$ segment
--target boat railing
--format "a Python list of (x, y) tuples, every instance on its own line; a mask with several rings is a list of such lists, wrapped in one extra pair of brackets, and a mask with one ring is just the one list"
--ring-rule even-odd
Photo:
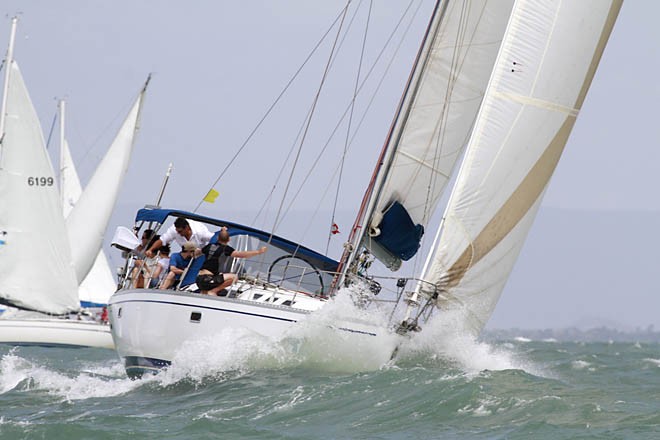
[[(231, 272), (238, 274), (239, 283), (259, 286), (263, 289), (269, 290), (288, 291), (294, 295), (294, 299), (299, 294), (316, 297), (328, 298), (339, 292), (341, 288), (333, 290), (334, 282), (339, 276), (338, 272), (319, 270), (303, 260), (286, 254), (271, 260), (249, 259), (235, 259)], [(411, 294), (416, 290), (433, 291), (435, 286), (421, 279), (374, 275), (368, 276), (361, 274), (349, 274), (345, 279), (344, 288), (351, 289), (353, 296), (364, 302), (377, 303), (398, 303), (404, 300), (410, 301)], [(134, 287), (132, 274), (135, 268), (143, 266), (144, 257), (136, 254), (128, 265), (124, 279), (120, 281), (120, 290)], [(194, 282), (196, 275), (192, 277), (193, 282), (183, 285), (177, 281), (172, 288), (178, 291), (199, 292)]]

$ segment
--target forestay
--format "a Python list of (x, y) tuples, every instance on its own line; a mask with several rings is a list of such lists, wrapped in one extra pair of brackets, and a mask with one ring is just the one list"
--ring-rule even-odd
[[(453, 169), (466, 144), (489, 79), (514, 0), (496, 1), (459, 1), (438, 2), (404, 97), (385, 150), (387, 155), (378, 179), (383, 184), (375, 183), (374, 213), (369, 222), (371, 238), (384, 246), (386, 251), (397, 259), (407, 260), (417, 252), (422, 233), (434, 211)], [(365, 244), (382, 260), (372, 241), (365, 239)], [(409, 227), (402, 227), (402, 221), (389, 219), (388, 215), (401, 218)], [(415, 228), (407, 238), (400, 239), (411, 226)], [(385, 212), (397, 201), (390, 213)], [(399, 263), (390, 266), (394, 270)]]
[(128, 114), (108, 151), (97, 168), (82, 194), (66, 220), (66, 224), (71, 244), (73, 262), (78, 280), (82, 281), (89, 272), (102, 245), (103, 239), (108, 223), (116, 202), (123, 178), (127, 170), (138, 125), (140, 110), (148, 80)]
[(18, 306), (48, 313), (64, 313), (78, 308), (77, 284), (74, 271), (70, 264), (71, 259), (67, 235), (55, 177), (45, 145), (40, 124), (16, 62), (10, 60), (7, 90), (5, 127), (0, 165), (0, 229), (4, 243), (0, 245), (0, 296), (4, 302)]
[(574, 1), (518, 0), (515, 5), (484, 103), (468, 147), (445, 217), (443, 227), (423, 278), (436, 286), (436, 291), (425, 290), (428, 295), (439, 293), (438, 303), (442, 309), (456, 303), (469, 313), (469, 326), (477, 333), (489, 318), (518, 255), (583, 102), (621, 5), (621, 1), (587, 0)]

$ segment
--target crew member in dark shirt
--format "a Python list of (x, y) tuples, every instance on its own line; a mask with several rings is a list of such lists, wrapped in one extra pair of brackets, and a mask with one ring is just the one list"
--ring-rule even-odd
[(227, 229), (223, 227), (218, 234), (217, 243), (210, 243), (202, 248), (202, 253), (206, 258), (195, 282), (202, 293), (217, 296), (223, 290), (230, 286), (237, 279), (237, 275), (230, 272), (233, 257), (234, 258), (248, 258), (265, 253), (267, 249), (265, 246), (258, 250), (248, 251), (238, 251), (229, 245), (229, 241), (230, 237)]

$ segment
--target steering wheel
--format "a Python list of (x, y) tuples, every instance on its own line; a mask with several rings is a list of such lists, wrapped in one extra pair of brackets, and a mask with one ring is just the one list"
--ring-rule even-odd
[[(271, 278), (273, 275), (273, 270), (278, 266), (283, 266), (281, 279), (277, 282), (281, 282), (289, 280), (294, 280), (301, 277), (309, 275), (309, 274), (302, 265), (298, 262), (290, 269), (296, 271), (296, 273), (290, 276), (285, 277), (284, 275), (292, 261), (285, 261), (288, 260), (299, 260), (304, 263), (304, 265), (309, 267), (317, 275), (320, 288), (320, 290), (312, 293), (322, 293), (324, 290), (324, 285), (321, 272), (313, 265), (303, 258), (292, 255), (284, 255), (274, 260), (269, 267), (267, 277), (268, 282), (271, 283)], [(304, 282), (299, 284), (304, 285)], [(305, 272), (303, 276), (303, 271)]]

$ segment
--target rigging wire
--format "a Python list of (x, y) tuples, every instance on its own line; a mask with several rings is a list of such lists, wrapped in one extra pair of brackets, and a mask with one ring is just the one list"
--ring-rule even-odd
[[(272, 187), (255, 218), (255, 223), (257, 218), (261, 215), (267, 205), (270, 206), (270, 202), (285, 169), (291, 155), (295, 149), (299, 139), (303, 132), (308, 120), (312, 117), (313, 106), (311, 104), (295, 138)], [(338, 47), (336, 53), (338, 53), (346, 39), (349, 29), (351, 28), (361, 4), (363, 0), (361, 0), (356, 10), (347, 27), (341, 42)], [(338, 127), (335, 128), (328, 141), (317, 156), (317, 157), (312, 168), (313, 169), (318, 162), (321, 156), (324, 152)], [(332, 59), (331, 66), (335, 64), (336, 56), (333, 56)], [(288, 212), (291, 205), (290, 203), (284, 215)], [(340, 122), (343, 121), (346, 111), (340, 120)], [(294, 199), (294, 201), (301, 189), (300, 187)], [(326, 33), (323, 38), (328, 34)]]
[[(323, 75), (313, 102), (312, 115), (318, 103), (319, 97), (325, 83), (337, 45), (343, 25), (351, 0), (349, 0), (345, 6), (339, 26)], [(300, 143), (289, 178), (285, 187), (284, 194), (273, 223), (271, 238), (279, 219), (288, 190), (290, 186), (301, 151), (311, 124), (312, 117), (310, 116), (302, 136)]]
[[(467, 23), (469, 16), (468, 6), (464, 3), (461, 9), (459, 24), (456, 30), (456, 41), (462, 43), (454, 45), (451, 58), (449, 80), (447, 84), (443, 106), (438, 119), (437, 131), (439, 134), (436, 140), (434, 148), (440, 154), (434, 154), (432, 170), (439, 170), (438, 164), (442, 156), (442, 150), (438, 147), (444, 144), (446, 133), (445, 129), (448, 123), (447, 116), (450, 98), (464, 60), (458, 59), (459, 47), (463, 47), (470, 43), (464, 43), (467, 35)], [(432, 206), (434, 201), (433, 196), (439, 177), (439, 173), (431, 173), (428, 181), (424, 208), (423, 221), (428, 222), (431, 218), (435, 211)], [(414, 272), (417, 273), (417, 268), (421, 257), (419, 253), (415, 258), (414, 267)], [(462, 148), (467, 140), (466, 138), (465, 141), (455, 148)], [(450, 179), (450, 175), (442, 174), (446, 179)], [(425, 244), (429, 237), (424, 237), (423, 242)]]
[[(222, 171), (211, 186), (211, 188), (214, 188), (240, 154), (276, 106), (305, 66), (337, 23), (345, 14), (345, 12), (348, 7), (348, 4), (338, 15), (314, 47), (282, 90), (244, 141), (229, 162)], [(203, 202), (203, 197), (192, 212), (195, 213), (200, 207)]]
[[(116, 122), (122, 120), (120, 119), (128, 113), (128, 109), (130, 109), (134, 100), (132, 95), (127, 102), (118, 110), (114, 116), (109, 122), (99, 133), (95, 139), (91, 142), (81, 158), (79, 163), (81, 164), (84, 163), (88, 156), (94, 148), (96, 148), (102, 138), (107, 135), (114, 126), (116, 126)], [(72, 129), (77, 130), (77, 126), (75, 124)]]
[(46, 143), (46, 149), (48, 150), (52, 136), (54, 129), (56, 123), (58, 119), (58, 112), (55, 112), (50, 128)]
[(331, 227), (328, 233), (328, 236), (325, 253), (328, 253), (331, 238), (335, 232), (333, 228), (335, 224), (335, 219), (337, 206), (342, 180), (345, 161), (351, 134), (351, 129), (356, 100), (360, 84), (360, 78), (362, 69), (367, 38), (373, 5), (373, 0), (371, 0), (369, 4), (369, 8), (364, 32), (361, 50), (355, 82), (353, 96), (350, 105), (350, 113), (347, 126), (343, 152), (341, 157), (339, 174), (331, 218)]
[[(381, 88), (403, 44), (404, 39), (401, 38), (381, 76), (379, 81), (372, 94), (369, 102), (366, 107), (349, 143), (349, 149), (353, 143)], [(279, 222), (281, 222), (291, 209), (295, 200), (301, 192), (303, 187), (320, 161), (321, 157), (324, 153), (346, 117), (350, 108), (349, 104), (337, 123), (317, 158), (288, 206)], [(415, 0), (411, 0), (386, 42), (376, 58), (371, 68), (365, 77), (361, 85), (360, 90), (363, 87), (383, 55), (390, 42), (403, 22)], [(314, 213), (310, 217), (307, 226), (299, 239), (302, 243), (309, 232), (322, 204), (331, 188), (331, 186), (327, 185), (323, 194), (318, 199)], [(408, 34), (421, 7), (420, 2), (412, 14), (403, 34), (404, 35)], [(339, 165), (338, 163), (330, 180), (331, 183), (339, 173)]]
[[(287, 215), (305, 184), (311, 176), (319, 162), (347, 115), (350, 109), (350, 102), (339, 119), (324, 146), (306, 175), (293, 198), (291, 200), (282, 218)], [(383, 84), (385, 79), (391, 68), (393, 63), (403, 44), (403, 39), (401, 39), (383, 73), (372, 95), (354, 132), (350, 142), (349, 149), (356, 137)], [(403, 21), (414, 1), (415, 0), (411, 0), (408, 6), (402, 15), (394, 29), (390, 35), (363, 81), (360, 87), (360, 92), (370, 77), (392, 39)], [(421, 3), (418, 6), (412, 15), (408, 24), (404, 32), (404, 35), (408, 34), (416, 16), (420, 9)], [(332, 179), (336, 176), (338, 170), (338, 166)]]
[[(432, 23), (430, 22), (427, 28), (416, 58), (414, 65), (398, 107), (397, 114), (392, 123), (389, 133), (375, 169), (362, 201), (358, 214), (349, 235), (349, 241), (345, 244), (340, 263), (341, 277), (342, 281), (352, 264), (365, 233), (364, 227), (366, 222), (370, 221), (376, 207), (376, 203), (381, 196), (388, 172), (392, 165), (394, 157), (390, 142), (399, 142), (402, 131), (397, 129), (400, 116), (404, 120), (408, 117), (409, 109), (405, 111), (405, 115), (401, 114), (407, 96), (414, 96), (415, 91), (411, 92), (410, 87), (418, 88), (420, 83), (413, 83), (415, 71), (418, 67), (418, 63), (422, 60), (423, 50)], [(440, 4), (440, 0), (435, 3), (435, 14)], [(396, 140), (392, 141), (392, 136), (396, 134)]]
[(311, 107), (307, 113), (293, 142), (285, 158), (278, 174), (272, 186), (270, 191), (266, 197), (255, 217), (253, 221), (255, 225), (257, 221), (261, 214), (265, 211), (266, 207), (270, 207), (270, 202), (272, 201), (272, 197), (286, 168), (286, 165), (289, 161), (289, 159), (293, 153), (300, 137), (302, 134), (307, 119), (311, 117)]
[[(304, 144), (306, 135), (309, 129), (314, 111), (318, 102), (321, 91), (330, 68), (333, 62), (338, 40), (349, 8), (352, 0), (348, 0), (347, 4), (328, 30), (317, 44), (310, 54), (269, 109), (257, 126), (243, 144), (230, 163), (234, 161), (240, 152), (245, 146), (252, 135), (253, 135), (300, 72), (304, 66), (340, 18), (341, 19), (329, 57), (316, 94), (311, 107), (305, 120), (287, 157), (288, 160), (299, 138), (301, 138), (300, 143), (283, 196), (281, 201), (269, 236), (268, 243), (270, 243), (274, 235), (280, 214), (290, 185), (295, 172), (297, 163)], [(296, 255), (301, 245), (299, 243), (291, 256)], [(275, 188), (274, 187), (264, 203), (268, 203)], [(229, 164), (223, 171), (216, 181), (216, 184), (228, 168)], [(286, 160), (277, 179), (278, 180), (282, 173), (286, 164)], [(201, 204), (201, 201), (196, 208), (197, 210)]]

